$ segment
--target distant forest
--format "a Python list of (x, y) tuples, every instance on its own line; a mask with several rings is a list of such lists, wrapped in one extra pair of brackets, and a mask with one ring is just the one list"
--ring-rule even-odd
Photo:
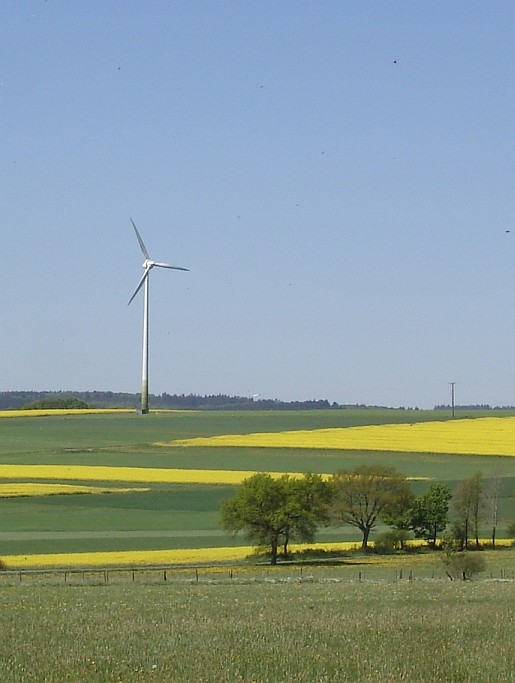
[[(356, 407), (362, 408), (373, 407), (377, 408), (386, 406), (368, 406), (364, 404), (340, 404), (324, 399), (286, 402), (275, 399), (266, 399), (219, 394), (215, 395), (183, 395), (164, 393), (160, 395), (149, 394), (150, 409), (233, 410), (323, 410)], [(19, 409), (33, 409), (41, 407), (52, 408), (62, 407), (66, 403), (68, 407), (115, 408), (138, 409), (140, 405), (140, 394), (103, 391), (61, 391), (57, 392), (19, 391), (0, 392), (0, 410)], [(478, 410), (485, 411), (495, 409), (487, 403), (479, 405), (456, 405), (455, 410)], [(451, 405), (436, 405), (433, 410), (451, 410)], [(514, 410), (515, 406), (495, 406), (496, 409)], [(403, 406), (398, 410), (407, 410)]]
[[(515, 406), (511, 405), (496, 406), (494, 407), (488, 404), (475, 404), (473, 405), (456, 405), (454, 410), (478, 410), (482, 411), (495, 410), (511, 410), (515, 409)], [(440, 405), (436, 405), (433, 410), (443, 410), (447, 411), (452, 409), (452, 406), (448, 404), (444, 404)]]
[[(261, 399), (224, 395), (173, 395), (165, 393), (159, 395), (149, 394), (149, 408), (156, 409), (228, 410), (297, 410), (338, 409), (342, 407), (335, 402), (331, 403), (327, 400), (313, 400), (286, 402), (273, 399)], [(40, 402), (49, 405), (55, 401), (55, 407), (65, 399), (70, 398), (76, 399), (89, 407), (96, 408), (131, 408), (138, 409), (140, 402), (140, 394), (123, 393), (104, 391), (67, 391), (53, 392), (18, 391), (14, 392), (0, 392), (0, 410), (31, 408), (39, 407)]]

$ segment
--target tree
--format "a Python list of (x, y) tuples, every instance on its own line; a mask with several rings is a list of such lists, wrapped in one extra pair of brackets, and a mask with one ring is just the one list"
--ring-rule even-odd
[(460, 484), (455, 491), (451, 505), (452, 517), (455, 529), (455, 535), (460, 538), (464, 548), (468, 548), (468, 543), (471, 532), (473, 533), (475, 540), (476, 547), (480, 547), (479, 538), (479, 527), (480, 523), (483, 518), (485, 505), (482, 472), (476, 472)]
[(332, 494), (332, 487), (319, 474), (306, 473), (300, 478), (289, 478), (287, 488), (288, 499), (285, 507), (287, 512), (289, 523), (284, 532), (283, 552), (286, 557), (288, 553), (288, 546), (290, 539), (294, 538), (303, 542), (312, 542), (320, 525), (326, 525), (330, 523), (329, 512), (329, 506)]
[(447, 484), (439, 483), (434, 483), (429, 486), (427, 491), (416, 499), (413, 506), (409, 512), (410, 521), (409, 526), (414, 532), (416, 537), (426, 539), (431, 546), (436, 546), (437, 536), (440, 532), (445, 531), (448, 521), (449, 502), (452, 496), (451, 491)]
[(460, 578), (464, 581), (470, 579), (477, 573), (484, 571), (486, 567), (486, 563), (483, 557), (476, 553), (472, 553), (464, 549), (461, 544), (461, 540), (451, 534), (444, 537), (442, 544), (443, 551), (442, 560), (447, 575), (451, 581)]
[(410, 488), (406, 487), (400, 494), (393, 505), (387, 507), (383, 512), (381, 516), (381, 521), (395, 530), (409, 532), (411, 529), (410, 525), (411, 517), (411, 510), (415, 504), (416, 498), (414, 494)]
[(400, 514), (403, 500), (409, 500), (409, 487), (405, 477), (391, 467), (381, 466), (365, 466), (357, 466), (353, 471), (342, 470), (335, 473), (332, 478), (332, 482), (334, 490), (331, 514), (334, 521), (356, 527), (363, 533), (362, 549), (367, 550), (370, 533), (382, 517), (386, 518)]
[(486, 505), (491, 527), (491, 535), (492, 547), (495, 547), (497, 528), (499, 521), (499, 508), (502, 486), (502, 479), (500, 475), (494, 475), (490, 480), (489, 484), (486, 490)]
[(269, 548), (272, 566), (276, 564), (279, 547), (282, 543), (286, 554), (289, 541), (293, 538), (306, 542), (312, 541), (318, 526), (327, 519), (327, 507), (331, 493), (331, 488), (320, 475), (306, 474), (299, 478), (294, 478), (286, 474), (277, 479), (266, 473), (260, 473), (246, 479), (236, 495), (222, 504), (220, 512), (221, 524), (225, 531), (235, 533), (243, 531), (248, 539), (258, 545)]

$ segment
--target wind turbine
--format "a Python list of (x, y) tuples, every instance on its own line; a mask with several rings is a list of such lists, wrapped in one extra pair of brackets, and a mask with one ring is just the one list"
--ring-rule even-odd
[(143, 331), (143, 350), (142, 373), (141, 402), (141, 413), (146, 415), (149, 411), (148, 404), (148, 342), (149, 318), (149, 273), (153, 267), (158, 267), (183, 271), (188, 271), (189, 269), (171, 265), (166, 263), (156, 262), (151, 259), (143, 241), (132, 218), (130, 219), (132, 224), (142, 252), (145, 258), (143, 263), (144, 273), (127, 305), (131, 303), (144, 284), (144, 308)]

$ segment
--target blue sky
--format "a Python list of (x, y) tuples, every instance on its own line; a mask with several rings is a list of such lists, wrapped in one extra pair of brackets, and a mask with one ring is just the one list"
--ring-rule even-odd
[(515, 5), (511, 2), (416, 2), (199, 0), (75, 2), (67, 0), (19, 0), (4, 7), (0, 36), (0, 206), (2, 225), (2, 317), (0, 390), (104, 390), (138, 392), (140, 386), (142, 295), (126, 306), (141, 276), (142, 257), (129, 220), (132, 215), (153, 258), (190, 268), (190, 273), (154, 270), (151, 279), (150, 390), (155, 393), (222, 393), (290, 400), (325, 398), (335, 402), (428, 407), (450, 401), (450, 382), (456, 382), (457, 403), (515, 404), (515, 96)]

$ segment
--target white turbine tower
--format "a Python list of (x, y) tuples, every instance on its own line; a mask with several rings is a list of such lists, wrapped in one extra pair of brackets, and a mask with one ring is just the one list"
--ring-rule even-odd
[(143, 263), (144, 273), (137, 287), (128, 303), (129, 306), (143, 285), (144, 285), (144, 309), (143, 332), (143, 350), (142, 373), (141, 402), (141, 412), (146, 415), (149, 411), (148, 404), (148, 342), (149, 318), (149, 273), (153, 267), (158, 267), (183, 271), (187, 271), (190, 269), (174, 266), (166, 263), (156, 262), (151, 259), (133, 220), (131, 217), (131, 221), (142, 252), (145, 258)]

